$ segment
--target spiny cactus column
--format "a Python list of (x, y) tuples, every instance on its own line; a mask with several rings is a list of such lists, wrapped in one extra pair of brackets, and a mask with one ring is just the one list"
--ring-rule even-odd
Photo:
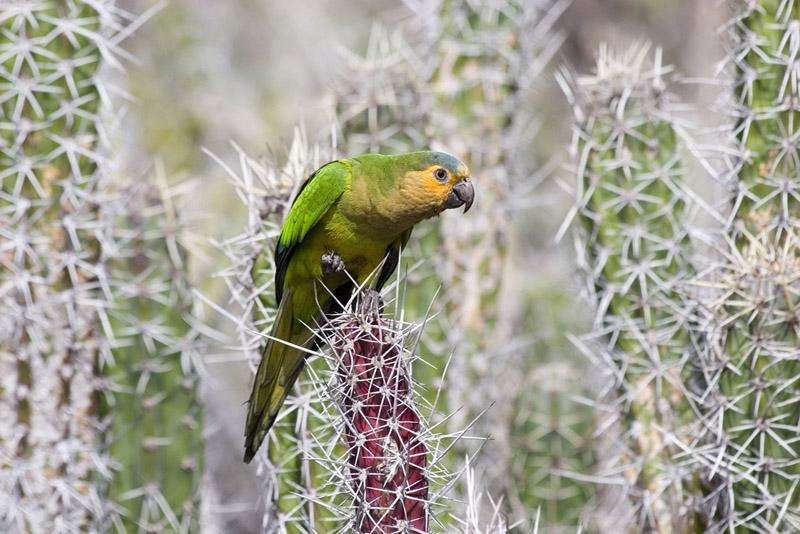
[(403, 335), (380, 317), (377, 298), (371, 293), (364, 297), (360, 312), (340, 315), (322, 333), (331, 345), (339, 384), (334, 397), (342, 413), (344, 440), (347, 446), (348, 482), (352, 492), (355, 511), (354, 529), (362, 533), (428, 532), (429, 485), (427, 472), (428, 454), (422, 420), (414, 404), (410, 371), (403, 357)]
[(97, 73), (104, 60), (114, 60), (113, 34), (120, 28), (110, 1), (10, 1), (0, 3), (0, 231), (2, 235), (0, 277), (0, 306), (3, 310), (0, 329), (0, 412), (4, 423), (0, 443), (0, 530), (14, 532), (78, 531), (88, 529), (93, 517), (102, 516), (102, 505), (92, 477), (96, 468), (102, 473), (104, 461), (95, 450), (93, 386), (102, 334), (100, 323), (109, 284), (99, 257), (100, 243), (107, 232), (97, 223), (99, 169), (103, 167), (100, 100), (106, 89)]
[(368, 152), (376, 152), (390, 154), (423, 149), (429, 145), (427, 131), (429, 99), (423, 91), (424, 80), (420, 77), (418, 60), (410, 46), (405, 43), (399, 33), (389, 34), (385, 28), (377, 26), (372, 29), (365, 57), (350, 53), (346, 58), (346, 68), (331, 96), (334, 119), (341, 132), (343, 144), (338, 150), (346, 157)]
[[(2, 307), (10, 313), (2, 319), (2, 416), (16, 423), (11, 434), (2, 436), (0, 528), (12, 532), (55, 532), (134, 527), (152, 530), (191, 528), (196, 518), (201, 443), (192, 377), (188, 331), (182, 257), (171, 233), (151, 219), (167, 214), (142, 202), (118, 203), (109, 174), (106, 120), (113, 111), (109, 98), (113, 92), (98, 72), (103, 64), (113, 64), (127, 16), (109, 1), (4, 2), (0, 7), (0, 104), (2, 111), (0, 226), (9, 239), (3, 243)], [(145, 226), (127, 233), (118, 226), (141, 216)]]
[(730, 24), (729, 59), (735, 70), (733, 115), (739, 151), (734, 170), (734, 195), (727, 246), (722, 247), (723, 260), (709, 276), (711, 285), (719, 290), (708, 304), (712, 314), (705, 373), (720, 386), (709, 397), (716, 403), (709, 418), (713, 423), (715, 450), (703, 455), (703, 461), (720, 484), (717, 514), (718, 528), (726, 530), (789, 532), (800, 530), (800, 445), (797, 440), (800, 433), (800, 372), (798, 319), (800, 315), (800, 263), (798, 259), (800, 202), (798, 191), (800, 102), (796, 65), (800, 56), (800, 7), (794, 2), (771, 0), (737, 2), (737, 12)]
[(518, 316), (516, 331), (530, 330), (531, 318), (535, 318), (537, 336), (524, 349), (530, 356), (519, 371), (520, 377), (507, 385), (515, 389), (512, 425), (510, 432), (511, 447), (514, 452), (507, 483), (510, 490), (505, 495), (504, 508), (510, 518), (526, 518), (533, 522), (533, 512), (540, 511), (540, 525), (549, 530), (572, 531), (577, 524), (588, 526), (582, 518), (592, 506), (595, 487), (582, 476), (594, 471), (596, 453), (592, 433), (597, 411), (579, 399), (589, 398), (593, 392), (590, 378), (593, 374), (584, 370), (587, 366), (576, 360), (579, 356), (564, 333), (575, 327), (576, 299), (559, 287), (552, 287), (552, 280), (544, 277), (535, 283), (535, 294), (524, 296), (525, 306)]
[[(338, 493), (338, 499), (333, 501), (341, 519), (339, 525), (348, 531), (377, 533), (414, 532), (450, 532), (456, 523), (464, 525), (473, 523), (470, 517), (455, 517), (447, 513), (449, 494), (455, 477), (448, 470), (445, 456), (462, 433), (450, 435), (438, 432), (433, 421), (441, 417), (424, 399), (420, 385), (413, 378), (412, 368), (420, 364), (421, 355), (417, 352), (423, 324), (402, 322), (397, 315), (402, 313), (390, 299), (385, 305), (374, 291), (367, 290), (346, 303), (344, 311), (321, 328), (317, 334), (332, 349), (324, 354), (322, 372), (313, 384), (327, 409), (336, 417), (335, 439), (345, 447), (325, 447), (319, 462), (328, 472), (328, 492)], [(477, 506), (481, 493), (471, 486), (474, 491), (465, 507)], [(386, 314), (388, 309), (394, 309), (394, 315)]]
[(443, 147), (466, 161), (474, 172), (477, 195), (476, 208), (466, 217), (442, 216), (438, 240), (427, 243), (426, 256), (434, 258), (437, 274), (434, 280), (443, 282), (440, 304), (444, 311), (438, 326), (446, 347), (455, 347), (444, 389), (449, 411), (459, 410), (451, 420), (455, 428), (461, 428), (493, 404), (487, 415), (477, 420), (473, 434), (496, 437), (484, 444), (481, 454), (474, 461), (477, 472), (486, 477), (488, 492), (498, 495), (512, 490), (513, 482), (508, 477), (512, 451), (510, 442), (499, 437), (509, 435), (513, 417), (513, 388), (506, 387), (509, 375), (517, 373), (525, 351), (504, 351), (512, 337), (512, 315), (502, 302), (503, 281), (508, 267), (512, 213), (517, 202), (531, 193), (533, 171), (530, 166), (531, 117), (522, 103), (535, 77), (541, 73), (561, 41), (551, 28), (566, 5), (563, 1), (538, 3), (510, 0), (496, 0), (478, 3), (461, 0), (446, 0), (439, 3), (431, 57), (435, 58), (430, 84), (436, 99), (430, 121), (433, 136)]
[[(693, 403), (688, 387), (693, 352), (687, 334), (691, 307), (682, 294), (682, 284), (693, 273), (688, 261), (687, 198), (682, 187), (681, 147), (669, 111), (670, 102), (665, 77), (669, 70), (660, 64), (660, 51), (651, 59), (645, 45), (616, 56), (601, 47), (595, 75), (562, 84), (576, 115), (572, 160), (577, 169), (577, 201), (575, 210), (582, 226), (575, 239), (580, 263), (587, 276), (587, 289), (596, 308), (595, 330), (588, 340), (596, 351), (591, 356), (609, 376), (609, 399), (602, 412), (611, 414), (610, 420), (601, 423), (599, 434), (615, 427), (622, 435), (621, 443), (614, 444), (609, 474), (624, 479), (625, 492), (633, 505), (633, 528), (663, 532), (684, 532), (691, 525), (692, 497), (683, 490), (689, 474), (675, 457), (679, 451), (673, 444), (685, 439), (686, 423), (693, 417)], [(608, 526), (615, 530), (622, 528), (618, 523)]]
[(109, 272), (113, 297), (108, 319), (112, 330), (111, 351), (102, 364), (103, 386), (99, 394), (103, 445), (113, 464), (108, 496), (118, 514), (111, 522), (125, 530), (194, 532), (198, 529), (203, 443), (201, 410), (197, 400), (199, 349), (196, 332), (191, 325), (193, 299), (186, 272), (188, 255), (183, 244), (185, 228), (176, 211), (177, 189), (170, 190), (162, 179), (158, 187), (153, 184), (132, 185), (104, 205), (115, 227), (113, 247), (108, 251)]
[(735, 105), (734, 117), (737, 121), (735, 134), (739, 143), (738, 178), (736, 195), (732, 215), (738, 219), (733, 232), (749, 231), (756, 234), (775, 230), (779, 238), (783, 229), (790, 231), (797, 216), (796, 209), (798, 201), (792, 179), (799, 165), (797, 161), (798, 143), (795, 139), (796, 130), (798, 85), (795, 69), (795, 60), (800, 52), (800, 7), (784, 0), (750, 0), (743, 2), (736, 16), (729, 24), (731, 35), (730, 61), (736, 69), (734, 93)]
[(572, 383), (575, 378), (575, 368), (567, 362), (561, 363), (554, 362), (540, 365), (530, 382), (539, 386), (526, 396), (515, 397), (514, 407), (515, 415), (511, 445), (515, 459), (511, 464), (510, 483), (515, 491), (506, 496), (515, 517), (532, 517), (531, 503), (538, 505), (543, 525), (549, 528), (571, 530), (580, 523), (589, 495), (588, 484), (578, 484), (573, 478), (581, 475), (585, 466), (591, 464), (592, 448), (588, 438), (591, 434), (591, 420), (585, 417), (585, 409), (570, 397), (575, 394)]

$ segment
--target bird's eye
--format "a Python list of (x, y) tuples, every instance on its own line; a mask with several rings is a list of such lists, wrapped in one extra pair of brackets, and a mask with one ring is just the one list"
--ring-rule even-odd
[(446, 170), (442, 168), (438, 168), (434, 173), (435, 178), (439, 181), (442, 182), (446, 182), (448, 179), (448, 174)]

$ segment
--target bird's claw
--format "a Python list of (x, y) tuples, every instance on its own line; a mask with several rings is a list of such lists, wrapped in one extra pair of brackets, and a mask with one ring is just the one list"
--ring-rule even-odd
[(323, 254), (321, 259), (323, 274), (328, 275), (343, 271), (345, 268), (345, 264), (339, 255), (333, 251), (328, 251), (324, 254)]

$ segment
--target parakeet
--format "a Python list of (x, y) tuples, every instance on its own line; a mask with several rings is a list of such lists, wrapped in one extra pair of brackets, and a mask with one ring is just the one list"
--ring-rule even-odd
[(249, 463), (276, 419), (279, 410), (302, 369), (308, 348), (314, 343), (311, 327), (316, 324), (340, 302), (348, 302), (354, 288), (370, 282), (378, 292), (397, 267), (400, 252), (408, 240), (414, 225), (445, 210), (464, 206), (465, 213), (473, 204), (474, 192), (467, 164), (448, 154), (431, 150), (394, 155), (369, 154), (330, 162), (313, 173), (301, 187), (288, 213), (275, 249), (275, 294), (278, 308), (270, 339), (265, 346), (249, 400), (246, 425), (244, 462)]

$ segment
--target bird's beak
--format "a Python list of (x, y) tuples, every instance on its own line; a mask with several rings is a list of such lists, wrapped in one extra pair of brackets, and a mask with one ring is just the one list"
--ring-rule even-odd
[(444, 209), (452, 209), (464, 205), (464, 214), (468, 211), (472, 205), (474, 200), (474, 189), (472, 184), (467, 178), (453, 186), (444, 204)]

